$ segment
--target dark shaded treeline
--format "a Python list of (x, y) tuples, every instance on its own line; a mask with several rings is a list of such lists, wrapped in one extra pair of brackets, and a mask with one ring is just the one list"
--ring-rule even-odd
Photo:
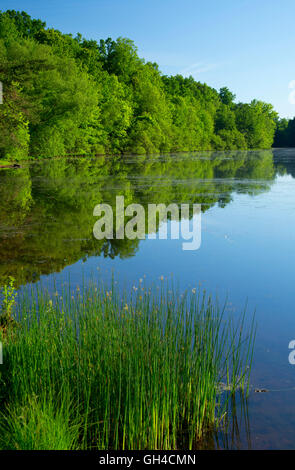
[(270, 148), (273, 142), (277, 116), (271, 105), (255, 100), (248, 104), (234, 102), (235, 96), (225, 87), (218, 91), (189, 77), (162, 75), (156, 63), (146, 62), (138, 56), (136, 47), (130, 39), (122, 38), (97, 41), (84, 39), (79, 33), (76, 37), (46, 27), (44, 21), (32, 19), (27, 13), (9, 10), (0, 14), (0, 79), (3, 83), (4, 101), (0, 108), (0, 157), (15, 160), (28, 156), (53, 156), (71, 154), (103, 154), (134, 153), (138, 154), (201, 150), (222, 150), (256, 148)]
[(278, 148), (281, 147), (295, 147), (295, 116), (294, 118), (289, 120), (285, 118), (283, 118), (277, 121), (277, 125), (275, 135), (274, 142), (273, 146)]
[[(94, 207), (101, 202), (111, 204), (115, 215), (115, 188), (125, 199), (125, 206), (131, 203), (141, 203), (146, 209), (148, 203), (197, 203), (201, 204), (203, 212), (216, 204), (223, 208), (232, 200), (233, 192), (237, 192), (255, 195), (268, 190), (274, 180), (276, 172), (272, 151), (265, 151), (215, 153), (181, 154), (162, 157), (153, 156), (98, 158), (51, 159), (34, 162), (18, 170), (6, 169), (0, 170), (0, 285), (6, 281), (8, 275), (14, 275), (18, 285), (38, 280), (41, 275), (60, 271), (66, 266), (91, 256), (118, 257), (125, 258), (134, 256), (141, 240), (118, 239), (108, 240), (96, 240), (93, 235), (93, 226), (97, 219), (93, 214)], [(285, 171), (280, 167), (279, 172)]]

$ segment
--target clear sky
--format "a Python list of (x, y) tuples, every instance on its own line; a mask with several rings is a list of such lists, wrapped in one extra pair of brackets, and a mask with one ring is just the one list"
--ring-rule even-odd
[(145, 59), (157, 62), (164, 73), (189, 75), (217, 89), (227, 85), (236, 95), (238, 101), (248, 102), (255, 98), (272, 103), (282, 117), (295, 117), (295, 35), (294, 31), (295, 5), (294, 0), (45, 0), (0, 0), (0, 9), (3, 11), (7, 9), (24, 10), (33, 17), (46, 21), (48, 27), (54, 27), (65, 33), (81, 33), (84, 37), (93, 39), (127, 37), (133, 40), (138, 47), (139, 55)]

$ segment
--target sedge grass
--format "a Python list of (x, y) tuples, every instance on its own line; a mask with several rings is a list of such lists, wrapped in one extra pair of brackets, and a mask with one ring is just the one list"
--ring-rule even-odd
[[(224, 314), (205, 292), (181, 297), (163, 288), (157, 293), (141, 287), (130, 296), (119, 295), (114, 286), (110, 291), (90, 284), (74, 294), (65, 287), (60, 294), (51, 296), (45, 291), (40, 290), (31, 295), (24, 295), (18, 299), (17, 326), (2, 333), (3, 351), (3, 363), (0, 367), (0, 397), (2, 404), (2, 414), (0, 418), (0, 447), (22, 449), (61, 449), (165, 449), (194, 448), (197, 441), (203, 438), (209, 430), (217, 429), (226, 412), (226, 403), (222, 402), (219, 383), (226, 383), (231, 395), (238, 389), (247, 394), (253, 344), (253, 325), (245, 332), (244, 318), (234, 323), (225, 319)], [(34, 437), (34, 428), (38, 429), (38, 437)]]

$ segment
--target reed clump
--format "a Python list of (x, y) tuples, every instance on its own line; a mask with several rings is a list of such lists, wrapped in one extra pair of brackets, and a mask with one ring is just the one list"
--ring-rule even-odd
[(236, 322), (230, 321), (206, 293), (193, 292), (189, 295), (179, 296), (177, 292), (163, 287), (157, 291), (145, 289), (142, 285), (129, 295), (120, 295), (113, 286), (110, 291), (102, 287), (90, 285), (73, 293), (69, 287), (51, 296), (44, 290), (28, 292), (19, 297), (14, 314), (19, 327), (0, 334), (0, 339), (3, 343), (3, 363), (0, 367), (0, 395), (2, 406), (0, 421), (0, 448), (31, 449), (165, 449), (194, 448), (209, 430), (216, 430), (226, 414), (227, 402), (220, 391), (220, 384), (226, 384), (228, 397), (238, 391), (247, 394), (254, 338), (253, 323), (245, 332), (245, 314)]

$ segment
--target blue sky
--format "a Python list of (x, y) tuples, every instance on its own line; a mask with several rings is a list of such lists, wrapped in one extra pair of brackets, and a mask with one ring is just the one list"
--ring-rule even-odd
[(159, 63), (162, 73), (192, 75), (197, 79), (217, 89), (226, 85), (237, 95), (237, 100), (247, 102), (254, 98), (271, 102), (282, 117), (295, 117), (295, 100), (290, 99), (295, 83), (295, 37), (294, 30), (295, 4), (294, 0), (96, 0), (49, 0), (42, 2), (38, 0), (1, 0), (0, 7), (2, 11), (7, 9), (24, 10), (32, 16), (46, 21), (48, 27), (54, 27), (65, 33), (80, 33), (87, 38), (97, 39), (110, 37), (115, 38), (121, 36), (131, 38), (137, 44), (140, 57)]

